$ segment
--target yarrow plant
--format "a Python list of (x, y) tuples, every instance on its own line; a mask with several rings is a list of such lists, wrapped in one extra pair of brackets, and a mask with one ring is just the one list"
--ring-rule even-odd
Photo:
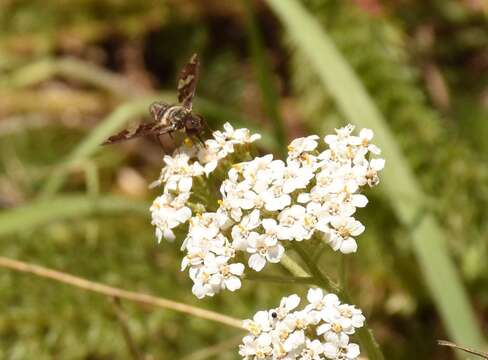
[[(253, 134), (247, 129), (235, 129), (227, 123), (200, 147), (184, 144), (170, 156), (166, 154), (160, 177), (151, 186), (162, 186), (162, 194), (155, 199), (150, 210), (158, 241), (165, 239), (173, 242), (178, 234), (182, 240), (181, 249), (186, 253), (181, 264), (181, 271), (187, 271), (193, 283), (192, 292), (199, 298), (214, 295), (224, 289), (232, 291), (239, 290), (246, 268), (259, 273), (269, 263), (277, 263), (283, 260), (286, 249), (300, 247), (304, 242), (319, 241), (328, 244), (333, 251), (348, 254), (356, 252), (358, 247), (356, 239), (366, 228), (355, 217), (356, 209), (366, 207), (368, 199), (361, 191), (364, 186), (375, 187), (379, 182), (379, 173), (386, 162), (378, 156), (381, 150), (372, 143), (373, 130), (363, 129), (353, 136), (354, 126), (348, 125), (321, 139), (316, 135), (295, 139), (289, 145), (286, 160), (276, 159), (271, 155), (253, 156), (251, 144), (260, 138), (260, 134)], [(350, 305), (340, 303), (336, 295), (323, 293), (321, 289), (310, 289), (307, 298), (309, 303), (303, 310), (295, 311), (300, 299), (295, 295), (284, 298), (277, 309), (258, 312), (253, 319), (244, 323), (250, 334), (245, 337), (239, 353), (246, 359), (356, 359), (359, 354), (359, 347), (348, 339), (365, 322), (361, 311)]]

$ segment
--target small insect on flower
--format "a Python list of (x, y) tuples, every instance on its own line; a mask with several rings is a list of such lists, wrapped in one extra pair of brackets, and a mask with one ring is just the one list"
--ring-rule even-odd
[(108, 138), (103, 144), (112, 144), (117, 142), (129, 140), (134, 138), (149, 135), (154, 135), (159, 136), (165, 134), (171, 134), (176, 131), (185, 131), (188, 136), (195, 137), (203, 143), (201, 136), (208, 127), (202, 116), (192, 112), (192, 103), (199, 75), (200, 62), (197, 54), (193, 54), (188, 63), (182, 69), (179, 75), (177, 85), (178, 98), (179, 104), (172, 105), (161, 102), (155, 102), (150, 106), (149, 111), (152, 117), (152, 121), (147, 123), (143, 123), (132, 129), (126, 129)]

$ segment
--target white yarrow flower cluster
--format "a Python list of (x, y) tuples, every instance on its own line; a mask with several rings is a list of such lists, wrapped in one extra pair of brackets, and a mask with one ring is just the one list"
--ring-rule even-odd
[[(163, 195), (156, 199), (151, 209), (158, 239), (174, 239), (173, 229), (189, 220), (189, 228), (182, 247), (187, 253), (182, 264), (182, 270), (188, 269), (190, 277), (194, 282), (193, 293), (200, 298), (213, 295), (222, 289), (236, 290), (240, 287), (246, 261), (249, 268), (260, 272), (267, 264), (280, 262), (289, 241), (301, 242), (316, 238), (325, 240), (333, 250), (346, 254), (357, 251), (356, 237), (364, 231), (364, 227), (354, 216), (357, 208), (365, 207), (369, 199), (359, 192), (364, 185), (375, 186), (379, 181), (378, 172), (384, 167), (384, 160), (373, 156), (379, 155), (381, 150), (371, 143), (373, 132), (368, 129), (361, 130), (358, 136), (351, 135), (354, 127), (350, 125), (337, 130), (335, 135), (327, 135), (321, 144), (318, 135), (295, 139), (290, 143), (286, 160), (274, 159), (272, 154), (233, 164), (220, 186), (221, 198), (213, 212), (200, 211), (193, 217), (189, 205), (194, 178), (208, 175), (215, 170), (218, 162), (229, 154), (235, 152), (235, 146), (255, 141), (260, 135), (251, 135), (247, 129), (235, 130), (227, 123), (223, 132), (217, 131), (212, 139), (206, 141), (203, 149), (181, 150), (171, 157), (164, 157), (167, 166), (163, 169), (158, 183), (164, 184)], [(235, 260), (238, 253), (245, 256), (239, 256), (240, 262)], [(209, 204), (202, 204), (202, 209), (206, 209)]]
[(354, 334), (357, 328), (363, 327), (365, 319), (361, 311), (352, 305), (342, 304), (336, 294), (324, 294), (321, 289), (309, 289), (307, 296), (308, 303), (302, 310), (296, 310), (301, 300), (296, 294), (283, 298), (278, 308), (257, 312), (252, 320), (244, 320), (244, 326), (250, 333), (244, 337), (238, 353), (246, 360), (287, 359), (285, 360), (299, 359), (316, 360), (325, 359), (350, 360), (357, 359), (360, 353), (359, 346), (354, 343), (350, 342), (350, 335)]
[[(240, 288), (246, 265), (255, 271), (261, 271), (267, 264), (280, 262), (289, 242), (324, 241), (335, 251), (347, 254), (357, 251), (356, 238), (366, 229), (355, 217), (356, 209), (367, 206), (368, 198), (360, 192), (364, 186), (376, 186), (379, 182), (378, 172), (383, 169), (386, 161), (377, 157), (381, 150), (372, 143), (373, 130), (362, 129), (357, 136), (352, 134), (354, 129), (352, 125), (337, 129), (335, 135), (326, 135), (322, 142), (317, 135), (294, 139), (288, 147), (288, 157), (283, 160), (267, 155), (246, 161), (250, 154), (246, 146), (260, 138), (260, 134), (250, 134), (248, 129), (234, 129), (228, 123), (201, 147), (181, 146), (170, 156), (163, 157), (165, 165), (158, 180), (152, 184), (163, 187), (162, 194), (155, 199), (150, 209), (157, 239), (175, 240), (175, 228), (187, 223), (187, 232), (180, 249), (186, 252), (181, 264), (181, 271), (187, 271), (193, 283), (192, 292), (199, 298), (214, 295), (224, 289), (234, 291)], [(321, 289), (309, 289), (307, 296), (308, 303), (303, 309), (296, 310), (301, 300), (296, 294), (283, 298), (277, 308), (256, 313), (252, 320), (243, 321), (248, 332), (239, 348), (239, 354), (246, 360), (281, 359), (318, 360), (322, 359), (355, 360), (361, 353), (357, 344), (350, 342), (350, 338), (366, 321), (361, 311), (352, 305), (342, 304), (336, 294), (325, 294)], [(220, 200), (214, 197), (220, 193)]]
[(164, 238), (171, 241), (175, 239), (174, 228), (188, 221), (192, 215), (192, 211), (187, 205), (191, 195), (194, 177), (207, 176), (214, 171), (219, 161), (225, 158), (234, 151), (235, 146), (251, 143), (259, 139), (259, 134), (250, 134), (249, 130), (244, 128), (234, 130), (230, 123), (225, 123), (223, 131), (217, 131), (213, 133), (213, 138), (205, 141), (204, 146), (198, 149), (193, 146), (184, 145), (174, 151), (173, 156), (167, 155), (163, 158), (165, 165), (162, 170), (159, 179), (151, 184), (151, 187), (164, 185), (163, 194), (155, 199), (150, 209), (152, 216), (152, 224), (156, 226), (156, 236), (159, 242)]

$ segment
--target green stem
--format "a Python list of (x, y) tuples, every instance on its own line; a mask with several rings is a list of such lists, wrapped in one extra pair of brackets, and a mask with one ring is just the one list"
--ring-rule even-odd
[(315, 279), (310, 276), (286, 276), (288, 277), (274, 275), (262, 274), (257, 274), (251, 273), (253, 274), (246, 274), (246, 280), (260, 281), (264, 281), (280, 283), (285, 283), (306, 284), (315, 284)]
[[(367, 322), (365, 322), (362, 328), (357, 329), (357, 333), (361, 347), (368, 355), (368, 359), (373, 360), (383, 360), (385, 359), (380, 347), (374, 336), (372, 330), (368, 326)], [(339, 294), (340, 299), (345, 302), (349, 304), (353, 304), (354, 302), (349, 294), (345, 288)]]
[(297, 262), (285, 253), (281, 259), (280, 264), (284, 267), (292, 274), (297, 277), (308, 277), (309, 273), (302, 268)]
[(323, 241), (319, 241), (316, 249), (311, 259), (314, 264), (316, 264), (318, 263), (320, 259), (324, 249), (326, 246), (325, 242)]
[(349, 264), (348, 260), (347, 255), (342, 255), (340, 261), (340, 266), (339, 273), (340, 283), (343, 289), (348, 283)]
[[(365, 322), (364, 326), (357, 331), (358, 337), (361, 345), (368, 355), (370, 359), (384, 360), (384, 356), (378, 343), (375, 338), (371, 329), (367, 325)], [(349, 270), (349, 259), (346, 255), (342, 255), (340, 262), (340, 271), (339, 275), (340, 279), (340, 283), (342, 290), (340, 293), (340, 298), (344, 301), (350, 304), (354, 304), (355, 303), (351, 297), (347, 289)]]
[[(345, 261), (341, 259), (340, 274), (341, 282), (340, 287), (336, 285), (325, 276), (311, 259), (304, 249), (298, 244), (292, 244), (297, 253), (308, 267), (310, 270), (313, 276), (321, 285), (324, 289), (330, 292), (332, 291), (337, 293), (341, 300), (352, 305), (354, 303), (351, 298), (346, 289), (347, 265)], [(371, 331), (365, 322), (365, 325), (357, 331), (360, 344), (363, 350), (365, 350), (368, 355), (369, 360), (385, 360), (382, 352)]]
[(320, 286), (329, 292), (336, 292), (340, 290), (338, 286), (320, 271), (320, 270), (312, 260), (312, 259), (305, 250), (300, 244), (293, 242), (293, 248), (302, 259), (309, 269), (314, 279), (318, 282)]

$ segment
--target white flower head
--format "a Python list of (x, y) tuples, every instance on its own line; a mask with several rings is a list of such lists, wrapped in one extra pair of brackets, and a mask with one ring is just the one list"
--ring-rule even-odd
[(336, 251), (338, 250), (345, 254), (354, 253), (357, 249), (357, 245), (356, 241), (353, 237), (360, 235), (364, 231), (365, 227), (360, 222), (356, 220), (352, 217), (336, 216), (332, 218), (330, 231), (326, 234), (328, 237), (328, 241), (332, 248)]
[[(333, 294), (325, 294), (319, 289), (310, 289), (307, 298), (310, 302), (301, 310), (296, 310), (301, 299), (295, 294), (282, 299), (278, 308), (265, 311), (260, 311), (255, 314), (252, 320), (244, 320), (244, 326), (250, 333), (243, 338), (243, 343), (240, 347), (239, 354), (245, 359), (287, 359), (320, 360), (325, 358), (338, 360), (355, 359), (359, 356), (359, 347), (350, 341), (349, 335), (353, 334), (357, 326), (352, 326), (352, 318), (362, 316), (360, 310), (351, 305), (341, 303), (337, 296)], [(311, 313), (322, 312), (328, 316), (311, 316)], [(358, 318), (355, 324), (361, 327), (364, 320)]]
[(358, 358), (360, 354), (360, 350), (358, 345), (354, 343), (350, 343), (344, 339), (343, 341), (334, 343), (335, 342), (327, 342), (324, 346), (323, 351), (324, 349), (324, 355), (327, 359), (338, 360), (354, 360)]
[(279, 243), (277, 238), (272, 236), (262, 235), (257, 236), (249, 239), (247, 250), (248, 253), (252, 254), (249, 258), (249, 267), (257, 271), (262, 270), (265, 265), (267, 261), (273, 263), (278, 263), (283, 255), (285, 250), (283, 246)]
[[(357, 208), (366, 207), (368, 199), (361, 191), (365, 185), (374, 186), (379, 183), (379, 174), (386, 162), (376, 156), (381, 150), (372, 143), (373, 130), (362, 129), (357, 136), (353, 134), (354, 127), (349, 125), (337, 130), (335, 134), (326, 136), (319, 149), (319, 136), (313, 135), (293, 140), (288, 147), (288, 156), (285, 160), (276, 159), (270, 154), (244, 161), (249, 155), (248, 145), (261, 137), (245, 129), (235, 129), (227, 122), (221, 131), (217, 131), (200, 147), (184, 145), (171, 154), (164, 157), (165, 166), (155, 184), (163, 186), (162, 195), (156, 198), (151, 207), (152, 223), (156, 228), (158, 242), (163, 238), (174, 240), (178, 234), (188, 229), (180, 249), (186, 252), (181, 263), (181, 270), (187, 271), (194, 284), (193, 291), (197, 297), (212, 296), (222, 290), (234, 291), (241, 287), (241, 280), (246, 266), (259, 272), (269, 263), (280, 263), (285, 251), (284, 241), (307, 241), (318, 238), (328, 243), (333, 250), (348, 254), (357, 251), (356, 238), (366, 229), (354, 216)], [(332, 307), (322, 304), (334, 297), (314, 293), (309, 300), (313, 305), (307, 306), (306, 323), (316, 324), (324, 318), (323, 312)], [(292, 348), (296, 357), (305, 347), (306, 339), (298, 346), (301, 335), (290, 330), (286, 349)], [(344, 328), (346, 321), (360, 325), (362, 317), (350, 309), (351, 319), (343, 316), (341, 324)], [(295, 314), (279, 327), (283, 329), (292, 324), (299, 329), (303, 321)], [(275, 353), (280, 354), (286, 350), (274, 348)], [(349, 330), (343, 330), (344, 335), (349, 336)]]
[(156, 226), (156, 236), (159, 243), (163, 237), (171, 242), (175, 239), (175, 235), (173, 229), (186, 221), (192, 216), (191, 209), (185, 206), (186, 202), (191, 194), (185, 193), (175, 196), (169, 193), (165, 193), (154, 200), (150, 208), (152, 219), (151, 223)]
[(203, 169), (206, 175), (208, 175), (215, 170), (220, 160), (235, 152), (235, 146), (248, 144), (260, 139), (262, 135), (256, 134), (251, 134), (249, 130), (245, 128), (239, 129), (235, 129), (228, 123), (224, 123), (224, 131), (216, 131), (212, 133), (213, 138), (205, 141), (204, 147), (200, 149), (197, 156), (199, 160), (203, 165)]
[(318, 145), (318, 142), (319, 136), (315, 135), (311, 135), (311, 136), (299, 138), (296, 139), (291, 142), (288, 147), (288, 154), (289, 158), (294, 159), (299, 158), (302, 154), (311, 152), (311, 151), (315, 150)]

